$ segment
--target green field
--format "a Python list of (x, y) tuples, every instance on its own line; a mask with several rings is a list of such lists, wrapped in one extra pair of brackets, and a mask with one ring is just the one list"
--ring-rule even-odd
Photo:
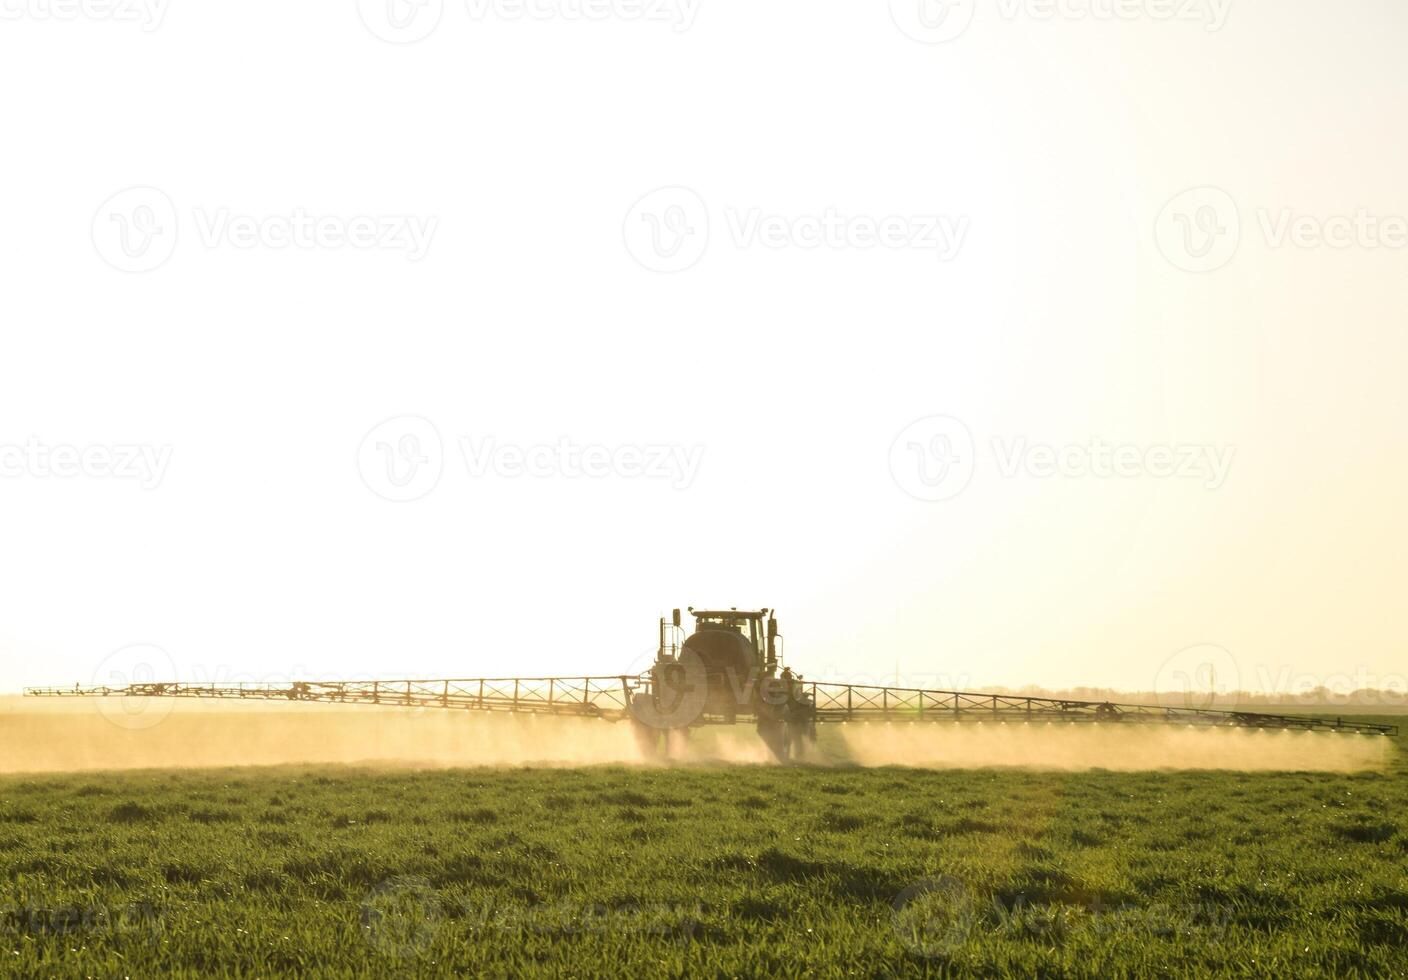
[(1387, 771), (1349, 774), (1205, 772), (1057, 772), (726, 766), (394, 770), (340, 767), (153, 770), (0, 778), (1, 973), (29, 977), (118, 977), (313, 974), (712, 976), (1052, 975), (1408, 976), (1408, 767), (1400, 750)]

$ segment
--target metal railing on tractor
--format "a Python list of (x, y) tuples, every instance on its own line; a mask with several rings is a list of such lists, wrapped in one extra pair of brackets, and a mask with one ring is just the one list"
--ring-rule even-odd
[[(283, 684), (192, 684), (177, 682), (142, 683), (119, 687), (27, 688), (25, 695), (56, 697), (170, 697), (277, 700), (410, 707), (431, 707), (599, 718), (612, 721), (629, 719), (633, 696), (650, 691), (647, 675), (604, 677), (496, 678), (377, 681), (329, 681)], [(841, 684), (808, 681), (795, 685), (814, 708), (817, 723), (880, 722), (1015, 722), (1124, 723), (1305, 731), (1397, 736), (1398, 726), (1337, 718), (1281, 715), (1252, 712)]]

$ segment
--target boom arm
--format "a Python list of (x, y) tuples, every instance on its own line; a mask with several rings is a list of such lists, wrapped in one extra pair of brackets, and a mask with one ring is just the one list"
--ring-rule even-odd
[[(428, 680), (295, 682), (290, 684), (190, 684), (178, 682), (144, 683), (121, 687), (27, 688), (26, 696), (67, 697), (183, 697), (209, 699), (250, 699), (483, 710), (622, 720), (630, 718), (633, 697), (649, 692), (649, 678), (626, 675), (610, 677), (442, 679)], [(868, 722), (1017, 722), (1125, 723), (1329, 732), (1398, 736), (1398, 726), (1331, 718), (1273, 714), (886, 687), (807, 682), (797, 685), (814, 710), (817, 723)]]
[(295, 682), (285, 686), (266, 684), (205, 685), (176, 682), (142, 683), (121, 687), (27, 688), (26, 696), (67, 697), (182, 697), (223, 700), (253, 699), (417, 707), (431, 707), (596, 717), (618, 720), (626, 716), (632, 693), (641, 682), (634, 676), (571, 678), (493, 678), (446, 680), (348, 681)]

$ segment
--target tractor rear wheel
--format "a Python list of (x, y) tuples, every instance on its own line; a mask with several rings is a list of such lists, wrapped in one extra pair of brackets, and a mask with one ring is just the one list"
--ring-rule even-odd
[(786, 722), (785, 729), (786, 757), (795, 760), (801, 760), (808, 757), (815, 745), (816, 737), (815, 723), (809, 719)]
[(659, 757), (661, 753), (661, 731), (646, 724), (638, 721), (632, 721), (631, 725), (636, 742), (642, 756), (647, 760), (653, 760)]

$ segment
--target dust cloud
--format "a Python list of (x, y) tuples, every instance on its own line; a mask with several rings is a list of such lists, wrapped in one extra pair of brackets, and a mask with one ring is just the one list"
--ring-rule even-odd
[[(51, 700), (0, 698), (0, 773), (319, 763), (350, 763), (432, 767), (627, 764), (647, 762), (628, 723), (445, 710), (310, 704), (205, 702), (193, 700), (132, 698)], [(670, 748), (673, 759), (686, 761), (762, 764), (772, 759), (752, 730), (741, 727), (677, 739)]]
[(846, 758), (860, 765), (898, 765), (927, 768), (955, 768), (1006, 766), (1073, 771), (1097, 768), (1126, 771), (1212, 769), (1254, 771), (1315, 771), (1342, 772), (1385, 768), (1395, 750), (1388, 737), (1348, 734), (1126, 725), (1110, 726), (1043, 723), (860, 724), (840, 729)]
[[(47, 701), (0, 697), (0, 773), (319, 763), (348, 763), (411, 767), (558, 766), (647, 763), (628, 723), (425, 709), (333, 705), (208, 702), (174, 699), (83, 699)], [(957, 768), (1001, 766), (1070, 770), (1101, 768), (1119, 770), (1200, 769), (1349, 771), (1385, 767), (1395, 750), (1389, 738), (1355, 735), (1032, 724), (862, 724), (853, 726), (822, 726), (820, 742), (806, 760), (809, 764)], [(672, 744), (670, 762), (769, 764), (774, 761), (749, 725), (696, 731)]]

